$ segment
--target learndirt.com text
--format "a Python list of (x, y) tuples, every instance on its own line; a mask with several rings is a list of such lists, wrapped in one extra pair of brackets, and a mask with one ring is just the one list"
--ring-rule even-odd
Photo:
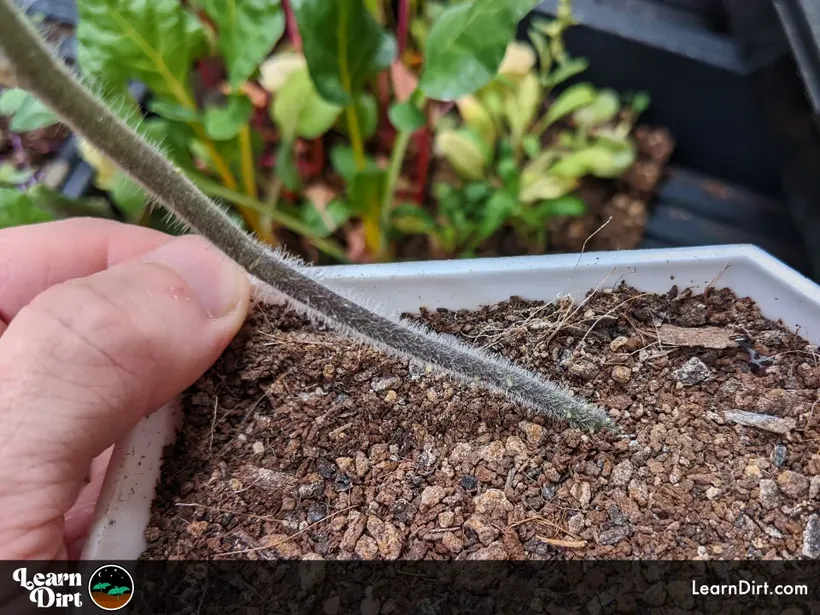
[(767, 582), (762, 582), (741, 580), (731, 584), (710, 584), (692, 580), (692, 595), (701, 596), (806, 596), (810, 593), (806, 584), (771, 584)]

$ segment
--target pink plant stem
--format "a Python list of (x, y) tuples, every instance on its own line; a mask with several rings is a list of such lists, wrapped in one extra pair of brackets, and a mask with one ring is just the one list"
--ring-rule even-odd
[(302, 52), (302, 41), (294, 14), (290, 6), (289, 0), (282, 0), (282, 4), (285, 12), (286, 18), (287, 30), (290, 40), (296, 51)]
[(425, 127), (416, 133), (413, 138), (418, 149), (417, 167), (416, 171), (417, 177), (417, 183), (416, 202), (420, 204), (424, 203), (430, 163), (430, 151), (432, 146), (431, 142), (429, 129)]
[(409, 4), (408, 0), (399, 0), (398, 17), (397, 31), (398, 47), (399, 56), (404, 53), (407, 45), (409, 21)]

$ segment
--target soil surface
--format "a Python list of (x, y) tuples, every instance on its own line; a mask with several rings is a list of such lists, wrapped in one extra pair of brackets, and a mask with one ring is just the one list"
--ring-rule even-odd
[(593, 558), (695, 559), (820, 558), (820, 351), (799, 336), (762, 317), (752, 301), (722, 290), (649, 295), (624, 286), (591, 294), (584, 304), (531, 302), (517, 298), (475, 311), (423, 311), (410, 317), (539, 372), (610, 411), (623, 433), (591, 435), (548, 423), (504, 399), (343, 338), (279, 306), (258, 306), (230, 348), (184, 396), (185, 423), (176, 443), (168, 449), (146, 536), (150, 544), (143, 559), (269, 558), (382, 559), (570, 559)]

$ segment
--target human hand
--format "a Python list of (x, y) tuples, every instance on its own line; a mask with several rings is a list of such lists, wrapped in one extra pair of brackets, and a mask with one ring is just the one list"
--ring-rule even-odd
[(0, 560), (78, 558), (96, 503), (111, 446), (146, 416), (192, 385), (219, 356), (244, 322), (249, 305), (250, 282), (243, 270), (199, 236), (174, 238), (150, 229), (101, 220), (76, 219), (0, 231)]

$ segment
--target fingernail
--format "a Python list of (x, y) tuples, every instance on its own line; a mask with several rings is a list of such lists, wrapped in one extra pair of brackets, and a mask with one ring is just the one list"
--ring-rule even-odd
[(236, 308), (247, 289), (249, 283), (244, 270), (201, 237), (191, 235), (175, 239), (146, 255), (144, 260), (163, 265), (174, 271), (183, 278), (211, 317), (216, 318), (228, 315)]

